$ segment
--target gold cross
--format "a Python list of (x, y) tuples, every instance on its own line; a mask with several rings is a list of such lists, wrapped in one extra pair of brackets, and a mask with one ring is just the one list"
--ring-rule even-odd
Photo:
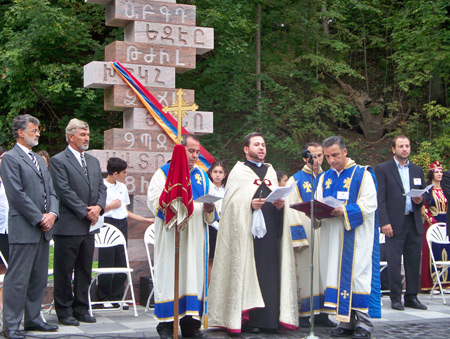
[(201, 184), (201, 175), (197, 173), (196, 175), (195, 173), (195, 179), (197, 180), (197, 184)]
[(330, 177), (326, 182), (325, 185), (326, 185), (326, 189), (329, 189), (331, 184), (332, 184), (332, 181)]
[(176, 92), (177, 100), (173, 104), (173, 106), (165, 106), (162, 110), (166, 113), (171, 112), (173, 116), (177, 119), (177, 135), (176, 139), (177, 144), (180, 144), (182, 140), (182, 119), (186, 116), (188, 111), (196, 111), (199, 106), (194, 103), (189, 106), (183, 98), (184, 92), (181, 88)]
[(348, 178), (344, 179), (344, 186), (343, 186), (344, 188), (349, 189), (351, 181), (351, 178)]
[(342, 292), (341, 293), (341, 297), (342, 295), (345, 300), (348, 296), (349, 297), (350, 294), (345, 290)]
[(311, 192), (311, 188), (312, 188), (311, 184), (309, 182), (305, 181), (303, 184), (303, 188), (306, 189), (306, 193), (307, 193)]

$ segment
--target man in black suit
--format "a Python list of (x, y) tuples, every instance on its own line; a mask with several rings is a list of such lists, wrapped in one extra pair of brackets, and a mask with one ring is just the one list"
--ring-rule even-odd
[[(90, 226), (97, 222), (99, 215), (103, 214), (106, 203), (106, 187), (103, 182), (99, 161), (94, 157), (85, 153), (89, 146), (89, 138), (90, 134), (88, 124), (78, 119), (71, 119), (66, 128), (66, 140), (69, 144), (67, 148), (52, 158), (50, 164), (50, 171), (60, 203), (60, 218), (53, 231), (55, 243), (54, 268), (54, 293), (56, 313), (61, 324), (77, 326), (79, 321), (91, 323), (97, 322), (95, 318), (88, 314), (88, 289), (91, 279), (93, 257), (95, 240), (94, 234), (90, 233)], [(72, 272), (74, 272), (74, 290), (72, 294)]]
[[(378, 203), (379, 223), (381, 230), (386, 236), (385, 246), (390, 290), (391, 307), (396, 310), (403, 310), (405, 306), (424, 310), (428, 308), (417, 299), (417, 294), (419, 290), (419, 278), (421, 259), (422, 237), (424, 230), (420, 209), (423, 201), (427, 200), (427, 194), (413, 198), (402, 195), (410, 190), (424, 188), (424, 174), (422, 168), (408, 161), (410, 153), (410, 140), (405, 136), (396, 136), (392, 143), (393, 159), (378, 165), (375, 170), (378, 183)], [(403, 256), (406, 279), (406, 292), (404, 297), (404, 307), (401, 300), (402, 287), (401, 266), (401, 258)]]
[(43, 158), (32, 151), (32, 147), (36, 146), (40, 135), (38, 119), (27, 114), (17, 116), (13, 123), (13, 133), (17, 142), (13, 149), (2, 156), (1, 175), (9, 205), (8, 229), (10, 249), (9, 265), (3, 284), (4, 301), (3, 318), (3, 333), (5, 337), (13, 339), (25, 338), (18, 330), (24, 313), (25, 313), (24, 328), (28, 331), (56, 331), (58, 326), (45, 323), (40, 316), (41, 305), (47, 284), (48, 261), (49, 255), (49, 242), (51, 238), (51, 230), (58, 216), (58, 201), (49, 172)]

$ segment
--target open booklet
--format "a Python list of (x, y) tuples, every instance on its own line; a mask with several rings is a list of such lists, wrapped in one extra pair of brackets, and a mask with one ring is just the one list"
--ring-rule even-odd
[(286, 187), (279, 187), (273, 191), (266, 197), (265, 201), (267, 204), (267, 202), (271, 203), (280, 199), (284, 199), (286, 197), (294, 190), (296, 186), (298, 181), (294, 181), (296, 182), (291, 185)]
[(404, 196), (411, 197), (411, 198), (418, 197), (427, 192), (431, 189), (433, 185), (432, 184), (423, 189), (412, 189), (408, 192), (403, 194)]
[[(316, 219), (322, 219), (336, 217), (330, 214), (333, 210), (343, 204), (343, 202), (330, 196), (325, 198), (320, 201), (318, 200), (314, 200), (314, 213)], [(311, 217), (311, 204), (310, 200), (305, 202), (295, 204), (291, 204), (290, 207), (291, 208), (298, 210), (304, 213), (309, 217)]]

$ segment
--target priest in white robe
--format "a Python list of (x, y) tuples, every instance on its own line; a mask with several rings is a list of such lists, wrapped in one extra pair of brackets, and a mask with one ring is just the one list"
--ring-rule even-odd
[[(194, 211), (187, 227), (180, 232), (179, 298), (179, 312), (182, 337), (203, 338), (207, 337), (200, 330), (204, 306), (205, 281), (207, 260), (207, 250), (206, 246), (207, 232), (207, 225), (212, 223), (217, 216), (213, 204), (206, 204), (194, 202)], [(164, 216), (159, 205), (159, 199), (164, 188), (170, 164), (166, 164), (153, 175), (148, 190), (148, 206), (155, 216), (155, 243), (154, 252), (155, 269), (154, 276), (155, 306), (154, 316), (159, 322), (156, 328), (161, 339), (168, 339), (173, 337), (174, 304), (174, 268), (175, 246), (175, 226), (168, 230), (164, 227)], [(192, 190), (192, 195), (194, 200), (208, 193), (212, 185), (206, 173), (195, 165), (198, 159), (200, 148), (200, 144), (198, 138), (192, 135), (184, 135), (182, 143), (185, 147), (189, 166)]]
[(339, 200), (344, 203), (331, 212), (334, 217), (321, 220), (320, 248), (320, 273), (325, 286), (325, 306), (335, 308), (337, 314), (336, 319), (341, 322), (338, 327), (330, 332), (333, 337), (353, 336), (351, 338), (370, 338), (373, 327), (371, 317), (380, 317), (379, 243), (379, 239), (377, 215), (377, 196), (376, 181), (373, 170), (369, 167), (358, 166), (354, 161), (347, 157), (347, 150), (341, 137), (333, 136), (323, 142), (324, 154), (331, 168), (321, 176), (317, 190), (318, 201), (329, 196)]
[(296, 291), (295, 267), (290, 229), (283, 221), (284, 200), (278, 200), (272, 203), (264, 203), (269, 193), (278, 187), (276, 172), (270, 164), (264, 163), (266, 152), (265, 140), (260, 133), (254, 132), (244, 138), (243, 147), (247, 161), (237, 163), (231, 171), (227, 181), (225, 198), (222, 205), (222, 210), (216, 246), (215, 258), (211, 276), (209, 296), (209, 325), (226, 328), (230, 332), (276, 332), (281, 325), (291, 329), (298, 328), (298, 307)]
[[(328, 314), (334, 314), (335, 311), (324, 306), (324, 286), (319, 273), (319, 251), (320, 229), (313, 230), (311, 226), (311, 219), (304, 213), (291, 208), (285, 208), (284, 215), (285, 220), (290, 226), (294, 250), (298, 285), (298, 291), (300, 304), (299, 309), (299, 324), (300, 328), (310, 327), (310, 317), (311, 276), (310, 271), (312, 246), (311, 245), (312, 233), (314, 230), (314, 254), (313, 258), (314, 268), (313, 301), (313, 306), (315, 318), (313, 323), (317, 326), (334, 327), (337, 325), (328, 318)], [(309, 142), (304, 147), (302, 154), (305, 164), (302, 169), (289, 178), (287, 186), (291, 186), (297, 182), (296, 188), (286, 199), (286, 206), (309, 201), (312, 199), (312, 192), (317, 190), (318, 181), (323, 172), (321, 167), (323, 160), (323, 149), (321, 144), (316, 142)]]

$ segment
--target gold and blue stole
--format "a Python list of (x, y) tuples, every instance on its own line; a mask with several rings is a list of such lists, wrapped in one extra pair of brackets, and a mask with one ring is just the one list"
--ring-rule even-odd
[[(194, 200), (208, 193), (209, 189), (210, 182), (208, 177), (205, 171), (204, 171), (198, 167), (194, 167), (190, 172), (191, 185), (192, 189), (193, 199)], [(168, 173), (170, 166), (170, 162), (160, 168), (166, 178), (167, 178)], [(160, 219), (165, 220), (164, 216), (161, 210), (159, 208), (157, 214)], [(215, 210), (215, 220), (218, 220), (218, 214)]]
[(347, 192), (349, 198), (344, 202), (345, 210), (344, 217), (351, 230), (344, 229), (340, 256), (339, 281), (337, 290), (333, 288), (327, 288), (325, 292), (325, 300), (337, 305), (337, 314), (348, 318), (352, 308), (357, 309), (369, 309), (369, 314), (373, 317), (381, 317), (380, 300), (379, 255), (379, 236), (377, 212), (375, 213), (374, 238), (374, 244), (372, 256), (372, 269), (371, 294), (352, 293), (352, 283), (356, 236), (355, 238), (355, 229), (364, 222), (364, 212), (357, 203), (359, 197), (363, 177), (366, 170), (370, 171), (376, 187), (376, 181), (373, 169), (357, 165), (353, 163), (346, 167), (339, 176), (331, 169), (324, 174), (323, 185), (323, 197), (331, 196), (338, 199), (338, 192)]
[[(306, 202), (311, 200), (312, 189), (316, 190), (317, 188), (318, 181), (322, 173), (320, 173), (317, 177), (313, 177), (313, 184), (311, 181), (311, 170), (305, 165), (302, 170), (293, 175), (293, 179), (297, 182), (297, 187), (296, 191), (299, 198), (300, 202)], [(306, 233), (303, 224), (299, 224), (290, 226), (292, 239), (293, 243), (301, 241), (307, 240)]]

